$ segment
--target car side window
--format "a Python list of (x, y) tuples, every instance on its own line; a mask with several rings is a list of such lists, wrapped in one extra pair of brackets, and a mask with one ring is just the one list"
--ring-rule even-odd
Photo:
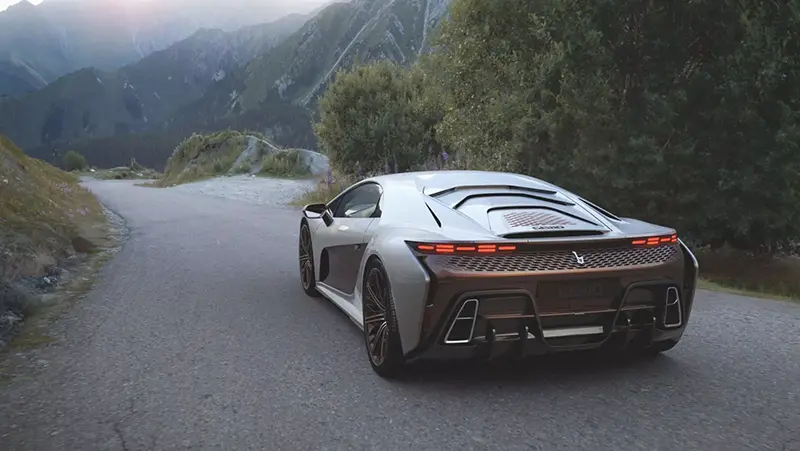
[(378, 213), (378, 205), (381, 195), (381, 189), (377, 184), (369, 183), (358, 187), (347, 193), (337, 202), (332, 212), (334, 217), (343, 218), (367, 218), (374, 217)]

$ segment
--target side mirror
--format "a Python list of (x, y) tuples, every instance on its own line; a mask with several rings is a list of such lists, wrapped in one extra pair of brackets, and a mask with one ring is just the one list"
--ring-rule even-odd
[(303, 213), (306, 218), (311, 219), (315, 219), (322, 218), (326, 225), (326, 226), (330, 226), (333, 222), (333, 218), (327, 207), (327, 205), (323, 203), (319, 203), (317, 204), (312, 204), (306, 205), (303, 209)]

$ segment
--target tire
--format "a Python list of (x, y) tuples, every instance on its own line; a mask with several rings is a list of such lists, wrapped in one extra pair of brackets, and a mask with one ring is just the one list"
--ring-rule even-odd
[(298, 241), (298, 257), (300, 272), (300, 279), (303, 290), (308, 296), (315, 297), (322, 297), (316, 288), (316, 276), (315, 274), (313, 246), (310, 229), (306, 221), (302, 221), (300, 228), (300, 233)]
[[(362, 296), (362, 316), (364, 328), (364, 339), (368, 358), (374, 371), (382, 378), (393, 379), (401, 375), (405, 363), (401, 345), (395, 305), (393, 298), (389, 281), (383, 266), (377, 261), (372, 261), (366, 266)], [(382, 301), (383, 309), (379, 306)]]

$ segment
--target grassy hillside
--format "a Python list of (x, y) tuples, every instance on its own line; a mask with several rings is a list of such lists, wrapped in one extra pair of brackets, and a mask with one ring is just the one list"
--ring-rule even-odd
[(39, 294), (43, 294), (59, 280), (63, 274), (59, 269), (71, 257), (93, 253), (107, 243), (108, 233), (107, 221), (101, 206), (91, 193), (79, 185), (77, 177), (38, 160), (29, 158), (7, 138), (0, 134), (0, 347), (10, 336), (21, 319), (34, 312)]
[(163, 178), (156, 185), (162, 187), (185, 183), (228, 173), (239, 156), (246, 147), (248, 142), (247, 135), (234, 131), (226, 131), (208, 135), (195, 134), (185, 140), (177, 147), (167, 163)]
[(87, 251), (93, 248), (93, 239), (104, 234), (104, 217), (101, 206), (91, 193), (79, 185), (79, 180), (75, 175), (62, 171), (39, 160), (29, 158), (7, 138), (0, 134), (0, 251), (0, 275), (9, 278), (38, 276), (49, 265), (55, 264), (58, 259), (66, 257), (77, 251)]
[(260, 133), (230, 131), (225, 131), (206, 135), (195, 134), (185, 140), (175, 150), (168, 162), (163, 177), (149, 186), (167, 187), (223, 175), (249, 174), (269, 177), (292, 178), (308, 178), (312, 176), (312, 168), (319, 165), (313, 157), (309, 156), (309, 151), (302, 149), (282, 149), (269, 142)]

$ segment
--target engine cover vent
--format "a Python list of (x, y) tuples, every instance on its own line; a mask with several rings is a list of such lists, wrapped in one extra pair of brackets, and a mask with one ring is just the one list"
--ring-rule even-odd
[(606, 227), (587, 219), (551, 208), (536, 207), (534, 208), (497, 208), (488, 210), (488, 220), (491, 231), (501, 237), (514, 238), (522, 238), (542, 236), (581, 236), (602, 234), (608, 231)]
[(517, 211), (503, 215), (509, 227), (514, 228), (524, 227), (538, 229), (562, 229), (570, 225), (575, 225), (574, 221), (567, 217), (553, 212), (541, 211)]

